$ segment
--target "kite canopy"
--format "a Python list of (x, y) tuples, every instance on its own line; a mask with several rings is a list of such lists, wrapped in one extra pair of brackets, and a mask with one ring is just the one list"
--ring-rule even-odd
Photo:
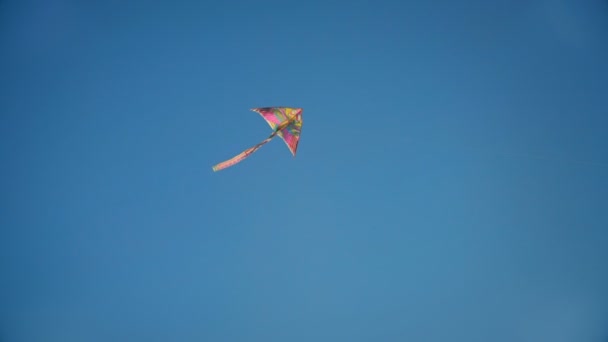
[(291, 152), (294, 157), (296, 154), (303, 122), (302, 119), (303, 108), (277, 107), (265, 107), (263, 108), (254, 108), (251, 110), (258, 113), (263, 117), (273, 130), (273, 132), (268, 138), (256, 145), (244, 151), (238, 155), (228, 160), (218, 164), (213, 167), (214, 172), (227, 168), (236, 164), (243, 160), (256, 151), (262, 146), (277, 136), (281, 137)]
[(303, 122), (302, 119), (302, 114), (303, 110), (300, 108), (278, 107), (269, 107), (265, 108), (255, 108), (251, 110), (260, 114), (267, 122), (273, 130), (278, 131), (278, 135), (283, 139), (293, 156), (295, 157), (300, 137)]

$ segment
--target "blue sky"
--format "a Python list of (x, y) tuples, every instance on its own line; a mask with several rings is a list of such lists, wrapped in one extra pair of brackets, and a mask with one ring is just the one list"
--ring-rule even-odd
[[(606, 131), (608, 124), (608, 5), (605, 1), (543, 0), (521, 1), (268, 1), (218, 2), (196, 1), (5, 1), (0, 6), (0, 341), (12, 341), (605, 341), (608, 337), (608, 142)], [(296, 159), (281, 141), (272, 141), (238, 166), (213, 174), (211, 166), (266, 138), (270, 128), (250, 107), (291, 106), (304, 108), (304, 126)]]

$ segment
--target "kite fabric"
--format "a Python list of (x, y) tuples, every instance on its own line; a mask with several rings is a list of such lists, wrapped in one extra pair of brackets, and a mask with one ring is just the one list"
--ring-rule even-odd
[(273, 130), (272, 134), (266, 139), (254, 146), (244, 151), (230, 159), (213, 166), (213, 171), (218, 171), (234, 165), (240, 162), (255, 152), (262, 146), (270, 141), (277, 136), (283, 139), (293, 156), (295, 157), (300, 137), (303, 122), (302, 119), (303, 108), (277, 107), (267, 107), (263, 108), (255, 108), (251, 110), (260, 114), (266, 121)]

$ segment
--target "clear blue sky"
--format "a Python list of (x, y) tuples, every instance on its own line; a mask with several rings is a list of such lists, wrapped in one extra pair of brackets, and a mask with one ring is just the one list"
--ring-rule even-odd
[[(540, 341), (605, 342), (608, 337), (608, 2), (588, 0), (348, 1), (136, 1), (4, 0), (0, 6), (0, 340), (8, 342), (135, 341)], [(282, 141), (272, 141), (238, 166), (213, 174), (211, 166), (266, 138), (271, 129), (250, 107), (291, 106), (304, 108), (304, 125), (297, 157), (293, 158)]]

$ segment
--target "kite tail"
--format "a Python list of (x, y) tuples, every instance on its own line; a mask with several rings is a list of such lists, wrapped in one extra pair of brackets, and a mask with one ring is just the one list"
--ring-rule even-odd
[(254, 146), (244, 151), (237, 155), (232, 158), (213, 166), (213, 171), (215, 172), (232, 166), (240, 162), (251, 155), (256, 151), (262, 146), (272, 140), (277, 134), (279, 130), (276, 130), (267, 138), (261, 142)]

